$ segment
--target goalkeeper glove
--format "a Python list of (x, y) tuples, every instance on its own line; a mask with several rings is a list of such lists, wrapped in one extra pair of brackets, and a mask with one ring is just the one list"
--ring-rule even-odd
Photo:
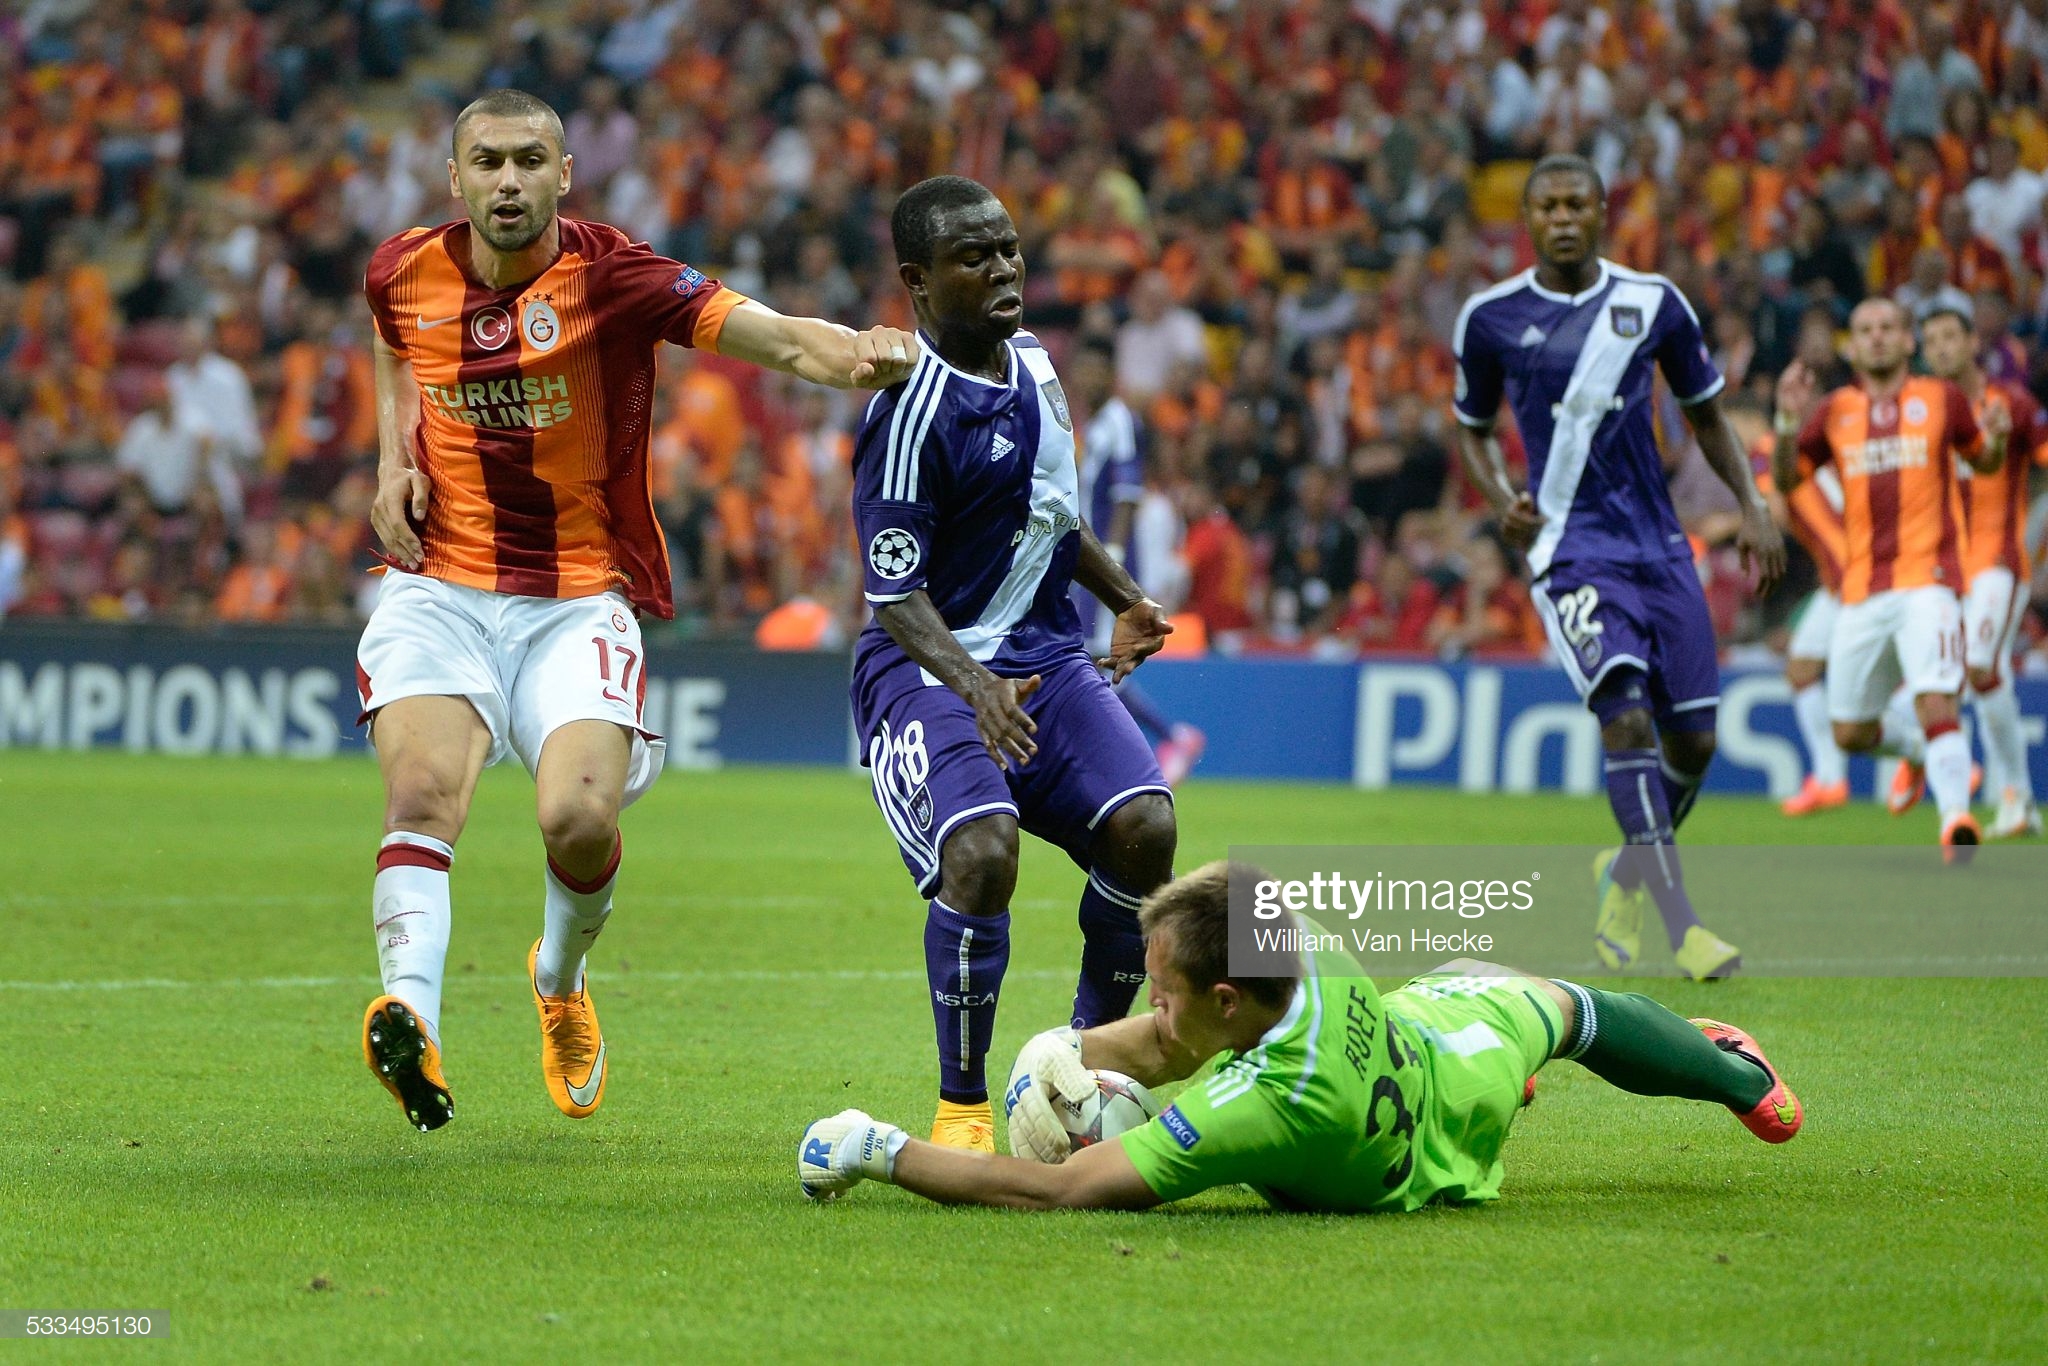
[(807, 1197), (824, 1203), (835, 1199), (864, 1178), (891, 1181), (895, 1157), (909, 1137), (901, 1128), (878, 1122), (861, 1110), (851, 1109), (811, 1123), (799, 1143), (798, 1181)]
[(1060, 1164), (1071, 1154), (1071, 1139), (1053, 1107), (1055, 1095), (1074, 1106), (1098, 1091), (1097, 1079), (1081, 1062), (1081, 1042), (1077, 1030), (1063, 1026), (1034, 1036), (1023, 1046), (1013, 1068), (1004, 1102), (1012, 1153), (1047, 1164)]

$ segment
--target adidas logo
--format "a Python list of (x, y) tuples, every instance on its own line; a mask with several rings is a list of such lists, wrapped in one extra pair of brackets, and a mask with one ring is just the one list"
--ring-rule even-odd
[(1519, 344), (1525, 348), (1539, 345), (1547, 340), (1547, 334), (1532, 323), (1525, 330), (1520, 339)]
[(992, 455), (992, 461), (1000, 461), (1012, 452), (1015, 448), (1015, 443), (999, 433), (993, 436)]

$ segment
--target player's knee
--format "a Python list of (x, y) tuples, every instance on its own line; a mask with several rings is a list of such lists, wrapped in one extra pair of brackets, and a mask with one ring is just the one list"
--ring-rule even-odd
[(1608, 750), (1655, 748), (1657, 738), (1650, 711), (1643, 707), (1632, 707), (1604, 718), (1601, 733), (1604, 748)]
[(1802, 689), (1819, 683), (1824, 675), (1824, 661), (1794, 658), (1788, 661), (1786, 669), (1786, 680), (1793, 689)]
[(1951, 694), (1928, 693), (1916, 696), (1914, 700), (1914, 710), (1923, 730), (1957, 725), (1960, 719), (1960, 710), (1957, 698)]
[(1879, 722), (1837, 722), (1832, 726), (1836, 745), (1846, 753), (1864, 753), (1874, 750), (1881, 742), (1882, 728)]
[(1135, 797), (1114, 811), (1104, 822), (1096, 840), (1095, 860), (1133, 892), (1141, 895), (1164, 883), (1170, 875), (1177, 842), (1177, 826), (1172, 801), (1162, 793), (1148, 793)]
[(1665, 756), (1673, 768), (1684, 774), (1693, 775), (1702, 774), (1710, 764), (1716, 752), (1717, 743), (1714, 729), (1670, 732), (1664, 739)]
[(971, 821), (951, 832), (942, 850), (942, 882), (939, 898), (949, 907), (965, 915), (992, 916), (1007, 910), (1016, 885), (1018, 858), (1017, 824), (1013, 817), (1002, 814)]
[(2001, 681), (1997, 670), (1993, 668), (1971, 668), (1968, 673), (1969, 685), (1980, 694), (1987, 694), (1998, 689)]
[(538, 805), (538, 819), (544, 843), (551, 857), (567, 866), (608, 858), (617, 839), (617, 802), (594, 790), (574, 789), (567, 793), (544, 794)]
[(427, 762), (394, 765), (387, 774), (386, 832), (408, 831), (452, 841), (461, 829), (466, 816), (463, 786), (457, 776)]

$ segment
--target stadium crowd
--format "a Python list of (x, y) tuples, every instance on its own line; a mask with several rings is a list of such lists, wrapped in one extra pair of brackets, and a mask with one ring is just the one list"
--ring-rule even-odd
[[(1847, 308), (1872, 293), (1972, 310), (1992, 374), (2047, 391), (2048, 0), (1533, 0), (1012, 1), (953, 7), (894, 0), (440, 0), (33, 0), (0, 20), (0, 467), (0, 613), (121, 620), (350, 622), (364, 593), (375, 439), (361, 270), (372, 245), (397, 229), (452, 216), (443, 161), (454, 110), (475, 89), (517, 85), (562, 111), (576, 168), (569, 212), (608, 221), (788, 312), (909, 325), (885, 230), (894, 189), (945, 170), (984, 179), (1013, 211), (1033, 270), (1028, 321), (1062, 358), (1098, 344), (1147, 435), (1147, 575), (1231, 649), (1538, 654), (1543, 639), (1515, 566), (1450, 457), (1451, 328), (1464, 297), (1528, 264), (1516, 211), (1523, 172), (1545, 150), (1584, 151), (1608, 180), (1611, 257), (1672, 276), (1702, 314), (1746, 439), (1767, 433), (1771, 379), (1795, 355), (1836, 383)], [(809, 390), (712, 357), (669, 351), (655, 418), (655, 475), (687, 621), (797, 642), (843, 638), (861, 608), (846, 498), (857, 397)], [(1812, 572), (1756, 603), (1724, 546), (1734, 519), (1667, 394), (1658, 429), (1724, 640), (1768, 639)], [(417, 75), (417, 58), (465, 31), (481, 35), (480, 69), (458, 90)], [(357, 91), (375, 77), (394, 93), (379, 124)]]

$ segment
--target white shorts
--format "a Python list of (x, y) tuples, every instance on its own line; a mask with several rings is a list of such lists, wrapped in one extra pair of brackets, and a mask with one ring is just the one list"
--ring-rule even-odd
[(459, 696), (471, 702), (491, 733), (492, 747), (486, 764), (497, 764), (510, 749), (531, 773), (536, 770), (545, 740), (558, 727), (577, 720), (609, 720), (634, 731), (623, 803), (630, 804), (650, 788), (662, 767), (666, 741), (642, 726), (645, 657), (639, 627), (626, 600), (615, 592), (564, 600), (499, 594), (393, 569), (387, 572), (359, 645), (357, 679), (365, 719), (387, 704), (411, 696)]
[(1813, 591), (1806, 600), (1788, 643), (1788, 659), (1826, 661), (1841, 603), (1835, 593), (1823, 587)]
[(2001, 677), (2009, 673), (2017, 639), (2028, 606), (2026, 599), (2016, 591), (2017, 585), (2012, 571), (2000, 565), (1980, 570), (1970, 582), (1964, 605), (1965, 659), (1970, 670), (1994, 669)]
[(1877, 593), (1859, 603), (1843, 605), (1838, 612), (1827, 658), (1827, 697), (1830, 719), (1841, 723), (1877, 720), (1902, 681), (1912, 695), (1960, 693), (1964, 680), (1961, 608), (1953, 591), (1941, 584)]

